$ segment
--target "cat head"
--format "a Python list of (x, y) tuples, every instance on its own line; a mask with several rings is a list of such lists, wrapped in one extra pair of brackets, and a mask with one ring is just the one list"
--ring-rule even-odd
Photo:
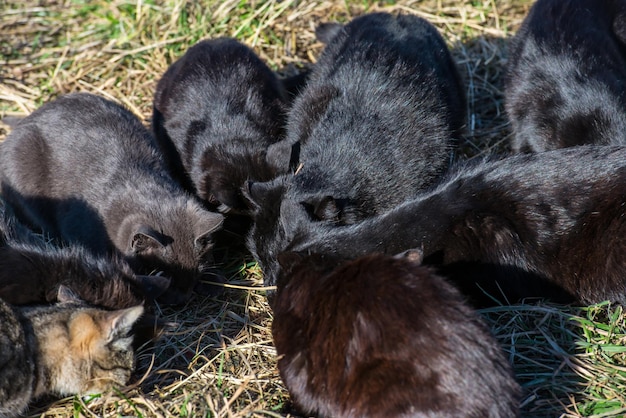
[(251, 209), (253, 224), (247, 239), (247, 246), (263, 270), (265, 285), (270, 286), (275, 285), (281, 268), (277, 258), (283, 252), (297, 249), (310, 242), (322, 239), (325, 234), (337, 226), (336, 222), (332, 219), (323, 219), (315, 216), (317, 214), (330, 217), (337, 214), (337, 199), (323, 197), (316, 201), (303, 200), (292, 195), (290, 189), (293, 184), (293, 175), (283, 175), (269, 182), (261, 183), (248, 182), (243, 189), (243, 193)]
[[(241, 146), (233, 150), (225, 150), (220, 147), (209, 148), (202, 157), (201, 163), (198, 168), (200, 172), (193, 177), (199, 178), (196, 187), (199, 197), (211, 205), (215, 205), (216, 209), (223, 213), (248, 214), (248, 206), (241, 190), (242, 186), (249, 180), (258, 181), (267, 181), (275, 177), (275, 173), (265, 161), (265, 150), (251, 143), (244, 149), (240, 149), (244, 144), (237, 144)], [(241, 140), (231, 142), (245, 142)]]
[(253, 223), (247, 238), (246, 244), (249, 250), (257, 261), (263, 272), (266, 285), (275, 285), (274, 277), (278, 266), (276, 258), (278, 254), (282, 252), (291, 240), (291, 227), (283, 223), (281, 218), (283, 197), (288, 186), (288, 175), (279, 177), (273, 181), (262, 183), (247, 182), (242, 191), (249, 207)]
[(127, 259), (137, 274), (153, 274), (160, 271), (162, 276), (170, 278), (171, 282), (167, 291), (157, 299), (162, 302), (177, 304), (186, 302), (201, 279), (211, 282), (222, 281), (222, 275), (214, 268), (213, 253), (213, 234), (220, 230), (224, 219), (223, 215), (205, 210), (196, 202), (190, 199), (186, 204), (178, 205), (162, 204), (160, 213), (155, 216), (133, 216), (126, 219), (123, 227), (126, 243)]
[(47, 379), (47, 386), (43, 392), (64, 395), (102, 393), (112, 388), (125, 386), (129, 380), (135, 365), (131, 329), (144, 312), (144, 308), (140, 305), (125, 309), (109, 311), (91, 307), (78, 298), (72, 290), (60, 285), (57, 305), (35, 308), (25, 313), (31, 320), (38, 340), (42, 373)]

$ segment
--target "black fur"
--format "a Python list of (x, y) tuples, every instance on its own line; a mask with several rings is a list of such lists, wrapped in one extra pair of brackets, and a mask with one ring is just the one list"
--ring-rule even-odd
[(626, 0), (538, 0), (531, 9), (511, 45), (508, 71), (505, 84), (506, 108), (514, 132), (513, 150), (518, 151), (541, 151), (583, 144), (626, 144), (626, 8)]
[[(436, 28), (425, 20), (411, 15), (393, 16), (384, 12), (360, 16), (346, 25), (328, 24), (318, 28), (318, 35), (328, 43), (311, 73), (303, 91), (295, 100), (289, 115), (287, 139), (273, 147), (269, 156), (277, 164), (299, 166), (296, 176), (290, 176), (289, 198), (308, 204), (315, 219), (347, 224), (381, 213), (414, 196), (421, 190), (433, 184), (448, 167), (455, 137), (459, 135), (465, 121), (465, 101), (463, 88), (447, 47)], [(293, 156), (294, 146), (301, 148)]]
[(148, 274), (154, 271), (162, 271), (173, 280), (163, 301), (179, 302), (186, 299), (201, 276), (209, 271), (211, 260), (211, 234), (221, 226), (224, 216), (206, 211), (168, 175), (154, 139), (135, 116), (126, 109), (103, 98), (85, 93), (78, 93), (64, 96), (43, 106), (21, 122), (0, 146), (0, 156), (2, 176), (2, 194), (20, 218), (30, 225), (66, 242), (81, 244), (96, 254), (117, 254), (123, 256), (137, 274)]
[[(563, 290), (559, 297), (573, 296), (581, 303), (595, 303), (606, 299), (626, 304), (626, 204), (626, 147), (610, 147), (582, 146), (534, 154), (522, 154), (497, 161), (459, 166), (448, 179), (435, 189), (384, 214), (355, 225), (336, 228), (323, 223), (310, 223), (306, 207), (290, 200), (283, 200), (279, 209), (281, 222), (276, 224), (271, 246), (267, 246), (263, 266), (267, 284), (274, 284), (279, 270), (276, 257), (283, 251), (309, 251), (317, 253), (332, 253), (349, 259), (373, 252), (396, 253), (409, 248), (423, 248), (425, 262), (443, 266), (448, 277), (458, 282), (477, 277), (476, 271), (494, 275), (503, 290), (511, 287), (528, 297), (525, 279), (539, 278)], [(257, 188), (253, 185), (248, 194), (261, 206), (273, 199), (274, 188)], [(540, 289), (535, 296), (551, 296)]]
[(448, 167), (454, 136), (460, 133), (464, 122), (465, 98), (458, 74), (445, 43), (435, 28), (425, 20), (415, 16), (378, 13), (357, 18), (345, 26), (329, 24), (320, 27), (317, 34), (329, 43), (311, 73), (304, 91), (296, 98), (289, 116), (287, 139), (273, 146), (267, 155), (278, 164), (303, 165), (294, 174), (283, 175), (269, 183), (247, 185), (245, 195), (251, 188), (271, 190), (271, 198), (258, 202), (250, 199), (254, 222), (248, 241), (248, 247), (264, 269), (272, 256), (285, 244), (279, 224), (290, 221), (281, 219), (280, 206), (282, 200), (288, 200), (307, 208), (309, 223), (327, 222), (337, 225), (351, 224), (384, 212), (431, 186)]
[(282, 271), (273, 308), (274, 315), (272, 330), (281, 377), (295, 402), (304, 413), (322, 417), (491, 417), (511, 418), (519, 415), (520, 388), (501, 349), (480, 317), (467, 305), (458, 291), (430, 269), (404, 258), (373, 254), (349, 261), (316, 254), (304, 257), (290, 252), (280, 255)]
[(266, 181), (275, 177), (277, 173), (266, 161), (267, 147), (283, 138), (284, 132), (284, 121), (287, 109), (287, 96), (281, 81), (251, 49), (233, 39), (220, 38), (200, 42), (190, 48), (180, 59), (170, 66), (159, 82), (155, 93), (152, 124), (156, 137), (169, 161), (172, 171), (189, 188), (197, 193), (200, 198), (224, 211), (234, 210), (241, 213), (247, 209), (240, 195), (240, 189), (247, 180)]
[(95, 256), (78, 245), (58, 247), (49, 242), (42, 236), (34, 233), (16, 220), (2, 205), (0, 211), (0, 298), (13, 305), (34, 304), (55, 301), (60, 286), (64, 285), (70, 288), (83, 300), (90, 304), (111, 309), (129, 308), (146, 302), (150, 302), (165, 291), (169, 285), (169, 278), (154, 276), (136, 276), (125, 261), (118, 257), (109, 257)]

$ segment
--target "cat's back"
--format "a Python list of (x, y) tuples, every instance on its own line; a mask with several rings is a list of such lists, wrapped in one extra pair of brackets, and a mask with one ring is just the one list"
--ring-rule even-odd
[[(532, 39), (541, 49), (556, 54), (560, 53), (567, 54), (578, 50), (581, 58), (585, 54), (604, 54), (608, 50), (615, 48), (617, 44), (605, 45), (598, 45), (597, 41), (610, 39), (614, 41), (622, 42), (617, 30), (620, 24), (619, 18), (626, 10), (626, 2), (622, 0), (607, 0), (594, 2), (586, 0), (538, 0), (532, 6), (515, 36), (513, 59), (518, 59), (518, 54), (526, 41)], [(598, 63), (587, 62), (582, 64), (587, 67)], [(614, 35), (609, 38), (607, 34)]]
[[(177, 112), (176, 106), (183, 106), (193, 112), (194, 106), (186, 106), (186, 101), (196, 99), (195, 104), (203, 104), (210, 105), (212, 100), (218, 102), (232, 100), (246, 100), (238, 94), (247, 92), (260, 94), (259, 100), (265, 100), (278, 108), (283, 95), (283, 88), (275, 74), (249, 47), (232, 38), (215, 38), (201, 41), (189, 48), (184, 55), (170, 66), (159, 81), (155, 95), (155, 107), (163, 114), (172, 115)], [(195, 106), (197, 111), (201, 114), (210, 109)], [(235, 97), (224, 96), (228, 92)]]
[(152, 127), (173, 175), (183, 184), (210, 205), (222, 206), (223, 210), (246, 211), (239, 196), (239, 189), (247, 179), (265, 181), (275, 176), (274, 170), (266, 162), (266, 153), (269, 146), (284, 137), (284, 116), (287, 106), (285, 89), (277, 76), (255, 53), (252, 49), (232, 38), (218, 38), (200, 41), (187, 50), (184, 55), (171, 65), (159, 81), (154, 98)]
[(589, 143), (602, 144), (618, 144), (626, 142), (626, 118), (623, 113), (626, 108), (626, 45), (624, 41), (622, 21), (626, 20), (626, 1), (613, 1), (591, 2), (583, 0), (540, 0), (534, 4), (519, 30), (511, 42), (509, 50), (510, 57), (505, 80), (506, 109), (512, 124), (514, 135), (513, 150), (518, 151), (540, 151)]
[[(446, 44), (436, 28), (426, 20), (412, 15), (393, 16), (387, 13), (373, 13), (356, 18), (327, 37), (328, 42), (313, 70), (306, 87), (290, 112), (290, 126), (297, 128), (299, 122), (307, 122), (325, 111), (326, 118), (320, 120), (320, 130), (311, 132), (308, 138), (303, 132), (297, 139), (291, 134), (291, 141), (301, 140), (305, 147), (309, 141), (329, 145), (323, 130), (328, 129), (334, 135), (339, 134), (341, 140), (352, 140), (354, 146), (360, 147), (359, 138), (368, 145), (383, 147), (388, 140), (395, 145), (408, 141), (419, 146), (427, 146), (429, 141), (420, 138), (427, 135), (419, 127), (438, 130), (430, 133), (432, 140), (445, 143), (447, 139), (437, 134), (458, 135), (465, 121), (465, 97), (459, 75)], [(343, 119), (334, 115), (334, 111), (346, 115)], [(306, 109), (310, 112), (309, 118), (302, 115)], [(303, 147), (303, 153), (309, 152)]]
[(58, 98), (45, 104), (20, 122), (0, 147), (3, 175), (10, 185), (29, 194), (47, 194), (61, 197), (69, 191), (87, 192), (96, 183), (106, 184), (121, 179), (127, 180), (130, 173), (144, 172), (146, 167), (162, 169), (155, 142), (147, 130), (129, 110), (107, 99), (89, 93), (72, 93)]
[[(323, 77), (330, 77), (331, 81), (341, 76), (334, 71), (349, 71), (349, 66), (356, 66), (367, 77), (369, 71), (381, 72), (400, 81), (408, 82), (418, 80), (429, 76), (428, 71), (452, 71), (454, 66), (444, 39), (430, 22), (418, 16), (405, 14), (394, 15), (387, 13), (371, 13), (356, 18), (344, 25), (329, 23), (318, 27), (316, 34), (327, 44), (318, 61), (320, 67), (313, 70), (309, 83), (320, 82)], [(353, 71), (355, 77), (361, 76)]]
[(325, 195), (349, 202), (359, 213), (369, 216), (386, 211), (435, 183), (448, 167), (451, 153), (465, 121), (465, 96), (459, 76), (446, 44), (436, 28), (429, 22), (416, 16), (373, 13), (356, 18), (338, 29), (330, 25), (327, 45), (315, 66), (304, 90), (295, 100), (288, 118), (288, 143), (299, 144), (299, 162), (302, 166), (294, 180), (294, 199), (307, 202)]
[(405, 416), (420, 417), (434, 416), (465, 417), (512, 417), (518, 414), (520, 391), (501, 349), (481, 319), (464, 301), (459, 292), (429, 269), (406, 259), (379, 255), (370, 255), (332, 267), (327, 256), (313, 256), (299, 261), (291, 272), (292, 282), (280, 280), (275, 302), (273, 333), (278, 354), (285, 356), (278, 361), (281, 375), (297, 404), (306, 412), (318, 412), (322, 416), (351, 417)]

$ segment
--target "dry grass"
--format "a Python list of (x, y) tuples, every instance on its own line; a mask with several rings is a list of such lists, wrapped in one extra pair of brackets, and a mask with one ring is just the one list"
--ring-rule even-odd
[[(199, 39), (218, 36), (234, 36), (250, 45), (274, 68), (290, 73), (314, 61), (323, 46), (314, 39), (314, 26), (321, 21), (334, 20), (345, 21), (364, 12), (381, 10), (414, 13), (427, 18), (440, 29), (452, 49), (467, 86), (469, 119), (468, 134), (459, 151), (460, 158), (508, 151), (509, 131), (503, 111), (502, 74), (506, 59), (506, 39), (515, 31), (528, 9), (530, 0), (505, 0), (461, 1), (440, 0), (383, 2), (353, 1), (240, 1), (70, 0), (0, 0), (0, 118), (23, 116), (60, 94), (79, 90), (95, 93), (120, 101), (148, 122), (154, 85), (168, 65)], [(139, 352), (136, 383), (120, 392), (109, 393), (90, 400), (75, 398), (41, 402), (30, 410), (33, 416), (59, 417), (78, 416), (210, 417), (284, 416), (290, 413), (289, 397), (278, 376), (270, 330), (272, 315), (265, 299), (259, 270), (247, 254), (231, 249), (223, 266), (230, 278), (221, 295), (215, 298), (195, 298), (182, 308), (162, 310), (161, 316), (171, 323), (166, 333), (155, 345)], [(625, 318), (620, 308), (603, 305), (580, 309), (536, 303), (490, 309), (482, 312), (509, 356), (525, 389), (524, 416), (539, 417), (619, 416), (626, 410)], [(11, 128), (0, 123), (0, 140)]]

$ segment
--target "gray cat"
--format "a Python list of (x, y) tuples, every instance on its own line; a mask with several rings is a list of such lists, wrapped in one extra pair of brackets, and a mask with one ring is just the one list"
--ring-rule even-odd
[(134, 366), (134, 354), (132, 348), (132, 338), (128, 334), (131, 328), (144, 311), (141, 305), (117, 311), (107, 311), (90, 307), (81, 302), (68, 288), (61, 286), (58, 296), (60, 302), (52, 306), (17, 308), (7, 304), (0, 298), (0, 418), (17, 416), (25, 410), (31, 400), (46, 394), (68, 395), (101, 393), (115, 386), (124, 386), (128, 381)]
[(221, 227), (223, 215), (207, 211), (167, 174), (163, 158), (154, 139), (137, 118), (125, 108), (100, 97), (82, 92), (64, 96), (43, 106), (18, 124), (0, 147), (2, 194), (22, 220), (52, 236), (68, 242), (80, 243), (96, 254), (122, 254), (137, 274), (145, 274), (160, 271), (173, 280), (163, 301), (178, 303), (186, 300), (201, 276), (211, 270), (212, 233)]

